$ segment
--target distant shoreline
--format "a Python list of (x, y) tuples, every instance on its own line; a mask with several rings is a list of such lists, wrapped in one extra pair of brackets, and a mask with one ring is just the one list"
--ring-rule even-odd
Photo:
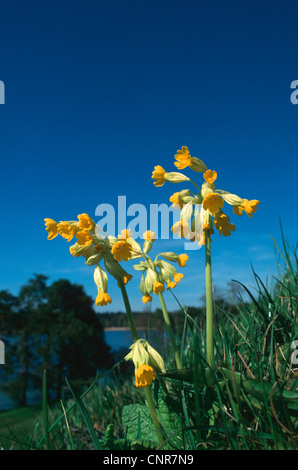
[[(128, 327), (106, 327), (105, 326), (104, 331), (130, 331), (130, 328)], [(146, 331), (147, 329), (147, 327), (136, 327), (136, 330), (139, 331)], [(152, 328), (149, 330), (156, 330), (159, 328)]]
[(105, 326), (104, 331), (130, 331), (130, 328), (128, 327), (106, 327)]

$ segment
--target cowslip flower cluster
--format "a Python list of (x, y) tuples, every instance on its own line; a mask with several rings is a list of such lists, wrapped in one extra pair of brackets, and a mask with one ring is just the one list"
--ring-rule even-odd
[(235, 231), (235, 225), (230, 222), (230, 218), (223, 210), (225, 203), (232, 206), (234, 214), (240, 216), (245, 212), (250, 218), (255, 213), (260, 202), (257, 200), (250, 200), (242, 198), (225, 190), (215, 189), (215, 183), (217, 176), (217, 172), (207, 168), (205, 164), (199, 159), (191, 156), (188, 147), (184, 146), (175, 155), (176, 162), (174, 162), (175, 166), (180, 170), (188, 167), (194, 171), (203, 173), (204, 182), (200, 187), (189, 178), (183, 180), (183, 174), (179, 173), (175, 173), (175, 181), (173, 180), (172, 173), (168, 173), (160, 166), (156, 166), (152, 174), (152, 178), (155, 186), (160, 187), (167, 181), (172, 182), (177, 182), (188, 181), (194, 184), (198, 191), (194, 194), (189, 190), (183, 190), (179, 192), (175, 192), (170, 198), (174, 208), (180, 210), (180, 220), (173, 225), (171, 231), (181, 237), (197, 242), (200, 246), (205, 244), (205, 234), (208, 229), (210, 236), (214, 233), (213, 226), (222, 235), (226, 237), (231, 235), (231, 232)]
[[(60, 235), (69, 242), (75, 237), (77, 241), (68, 249), (73, 257), (82, 256), (85, 260), (85, 264), (89, 266), (95, 266), (94, 271), (94, 281), (97, 287), (98, 292), (95, 301), (96, 305), (104, 306), (113, 302), (107, 291), (108, 287), (108, 277), (107, 272), (113, 276), (117, 281), (125, 284), (132, 279), (132, 276), (125, 271), (120, 264), (121, 261), (127, 261), (135, 256), (135, 254), (131, 239), (127, 231), (122, 231), (118, 238), (109, 236), (102, 230), (104, 236), (100, 232), (100, 227), (95, 224), (91, 217), (87, 213), (77, 215), (77, 221), (60, 221), (59, 223), (49, 218), (44, 219), (45, 223), (45, 227), (48, 233), (48, 240), (51, 240)], [(104, 262), (105, 270), (99, 264), (102, 259)]]
[(155, 372), (165, 372), (165, 367), (164, 362), (161, 356), (149, 343), (149, 342), (143, 339), (139, 339), (129, 348), (130, 352), (124, 358), (126, 361), (131, 360), (134, 362), (135, 368), (135, 383), (136, 387), (140, 388), (144, 388), (151, 384), (154, 379), (155, 381)]
[[(154, 261), (148, 255), (156, 238), (156, 234), (148, 230), (143, 235), (144, 243), (142, 248), (135, 240), (135, 252), (138, 253), (138, 257), (143, 257), (143, 260), (133, 266), (135, 270), (142, 272), (142, 275), (140, 283), (140, 290), (142, 294), (142, 301), (144, 304), (152, 301), (152, 293), (157, 295), (165, 291), (165, 285), (167, 290), (172, 289), (177, 285), (184, 276), (184, 274), (178, 272), (177, 270), (169, 261), (177, 263), (179, 267), (185, 267), (188, 260), (188, 255), (184, 254), (179, 255), (172, 252), (161, 253), (157, 255)], [(165, 259), (160, 259), (161, 257)]]

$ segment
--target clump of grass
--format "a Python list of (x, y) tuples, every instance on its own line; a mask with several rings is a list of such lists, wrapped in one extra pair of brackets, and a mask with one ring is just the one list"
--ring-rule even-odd
[(189, 366), (188, 375), (193, 368), (193, 386), (185, 379), (184, 384), (188, 383), (188, 410), (196, 410), (192, 417), (194, 430), (198, 446), (229, 449), (293, 449), (297, 446), (298, 428), (298, 386), (297, 366), (293, 362), (293, 342), (298, 336), (297, 310), (298, 292), (297, 247), (291, 248), (283, 236), (283, 251), (275, 244), (279, 256), (277, 260), (279, 276), (272, 279), (272, 284), (270, 288), (264, 284), (258, 275), (253, 270), (256, 286), (256, 293), (252, 293), (246, 286), (242, 285), (249, 297), (249, 303), (241, 297), (235, 303), (236, 313), (232, 313), (215, 306), (216, 325), (214, 331), (215, 356), (217, 367), (209, 370), (204, 363), (204, 344), (197, 339), (204, 338), (204, 331), (198, 329), (195, 322), (189, 329), (192, 343), (185, 358)]

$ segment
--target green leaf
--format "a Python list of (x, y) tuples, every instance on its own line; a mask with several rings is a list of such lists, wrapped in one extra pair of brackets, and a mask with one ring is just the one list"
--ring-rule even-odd
[[(191, 368), (177, 369), (171, 370), (164, 373), (158, 374), (162, 377), (170, 379), (188, 382), (193, 383), (194, 377), (194, 370), (192, 366)], [(203, 387), (207, 385), (212, 387), (214, 384), (214, 372), (209, 368), (204, 369), (202, 366), (198, 366), (197, 371), (197, 378), (199, 386)]]
[(146, 440), (142, 439), (144, 440), (138, 440), (131, 443), (131, 449), (134, 450), (148, 450), (157, 449), (158, 445), (157, 443), (152, 441)]
[(122, 422), (127, 440), (133, 441), (146, 440), (159, 444), (156, 436), (156, 432), (152, 420), (150, 411), (148, 407), (143, 405), (137, 404), (132, 404), (123, 407), (122, 414)]
[(181, 408), (180, 401), (175, 400), (170, 396), (165, 393), (161, 387), (158, 393), (158, 406), (159, 416), (161, 423), (163, 427), (167, 433), (175, 431), (174, 432), (176, 436), (182, 428), (182, 419), (181, 421), (182, 412)]

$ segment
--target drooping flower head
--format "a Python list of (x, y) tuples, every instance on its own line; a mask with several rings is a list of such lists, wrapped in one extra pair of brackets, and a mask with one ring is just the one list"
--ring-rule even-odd
[[(213, 232), (213, 224), (218, 231), (220, 235), (229, 236), (235, 229), (235, 225), (231, 223), (229, 218), (223, 211), (225, 203), (232, 206), (234, 214), (240, 216), (245, 212), (250, 218), (255, 213), (260, 202), (254, 199), (252, 200), (245, 199), (226, 191), (215, 188), (215, 182), (218, 176), (215, 170), (207, 169), (206, 165), (199, 159), (191, 156), (190, 152), (187, 146), (182, 146), (182, 148), (176, 152), (174, 165), (180, 170), (189, 168), (194, 171), (203, 173), (204, 182), (201, 187), (188, 178), (188, 181), (195, 185), (198, 191), (196, 195), (185, 189), (179, 192), (174, 193), (170, 198), (174, 208), (181, 210), (180, 216), (180, 220), (174, 224), (171, 230), (174, 234), (178, 234), (182, 238), (188, 238), (190, 241), (197, 242), (200, 246), (205, 244), (206, 233), (210, 236)], [(162, 167), (156, 166), (155, 170), (160, 169), (153, 174), (157, 180), (156, 186), (162, 186), (166, 181), (173, 182), (183, 182), (182, 173), (178, 173), (179, 177), (168, 176), (177, 174), (175, 173), (167, 173)]]
[[(97, 287), (96, 305), (106, 306), (112, 302), (111, 296), (107, 293), (108, 283), (108, 277), (107, 272), (116, 279), (119, 286), (119, 283), (127, 284), (133, 277), (125, 271), (118, 261), (130, 259), (133, 250), (131, 245), (128, 244), (128, 238), (123, 240), (118, 240), (105, 234), (105, 238), (95, 231), (96, 226), (91, 217), (87, 213), (77, 215), (78, 221), (61, 221), (58, 223), (51, 219), (45, 218), (45, 227), (48, 233), (49, 241), (59, 235), (63, 238), (69, 241), (75, 236), (78, 241), (68, 249), (73, 257), (78, 257), (82, 256), (85, 260), (85, 264), (89, 266), (95, 266), (94, 271), (94, 281)], [(103, 258), (105, 269), (102, 268), (99, 263)], [(126, 235), (130, 235), (127, 231)]]
[(155, 378), (155, 372), (159, 373), (165, 371), (165, 367), (164, 362), (160, 354), (151, 346), (149, 342), (143, 339), (139, 339), (129, 348), (130, 352), (124, 358), (126, 361), (131, 360), (133, 361), (135, 368), (135, 383), (136, 387), (140, 387), (144, 388), (150, 385)]
[[(135, 270), (142, 272), (142, 275), (140, 285), (140, 290), (142, 294), (142, 302), (147, 303), (152, 301), (152, 292), (156, 295), (164, 292), (166, 287), (168, 289), (173, 289), (184, 276), (183, 274), (178, 273), (177, 269), (169, 262), (177, 263), (181, 267), (185, 267), (188, 260), (188, 255), (184, 254), (179, 255), (172, 252), (159, 253), (154, 260), (149, 257), (148, 252), (144, 253), (144, 249), (143, 247), (144, 259), (140, 263), (133, 266)], [(145, 241), (144, 246), (146, 246), (147, 241)]]

